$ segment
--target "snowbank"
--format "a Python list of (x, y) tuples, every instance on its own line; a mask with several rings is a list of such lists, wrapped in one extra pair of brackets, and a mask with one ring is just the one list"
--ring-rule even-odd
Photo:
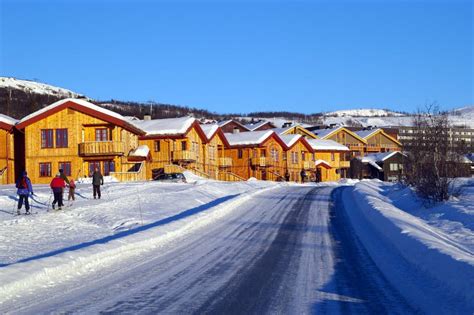
[[(394, 196), (393, 185), (388, 185), (379, 181), (363, 181), (355, 185), (353, 189), (343, 191), (343, 198), (347, 214), (357, 235), (363, 243), (374, 261), (392, 283), (407, 300), (424, 312), (431, 313), (460, 313), (471, 314), (474, 310), (474, 242), (465, 241), (473, 235), (473, 231), (468, 229), (463, 230), (467, 237), (462, 241), (457, 237), (452, 235), (434, 222), (429, 222), (397, 207), (395, 204), (401, 204), (403, 199), (405, 205), (410, 205), (410, 209), (414, 211), (414, 207), (420, 207), (415, 196), (404, 191), (402, 195)], [(440, 303), (433, 303), (433, 301), (443, 301)], [(449, 204), (444, 208), (449, 208)]]

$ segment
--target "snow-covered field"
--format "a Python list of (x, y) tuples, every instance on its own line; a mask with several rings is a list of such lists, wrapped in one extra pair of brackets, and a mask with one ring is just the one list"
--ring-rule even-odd
[[(241, 311), (284, 312), (290, 309), (303, 313), (389, 312), (474, 313), (474, 179), (462, 179), (459, 184), (464, 187), (461, 196), (426, 210), (409, 189), (375, 180), (345, 180), (338, 183), (310, 184), (304, 185), (255, 181), (230, 183), (206, 180), (187, 174), (190, 184), (150, 182), (120, 183), (109, 182), (103, 185), (102, 200), (94, 200), (90, 183), (79, 183), (74, 204), (59, 211), (49, 210), (50, 188), (44, 185), (34, 186), (33, 215), (12, 216), (16, 206), (16, 190), (11, 186), (0, 186), (0, 313), (98, 312), (106, 310), (113, 312), (151, 312), (161, 309), (173, 313), (225, 310), (239, 302), (235, 298), (252, 300)], [(262, 294), (259, 300), (254, 291)], [(269, 278), (274, 285), (266, 285)]]

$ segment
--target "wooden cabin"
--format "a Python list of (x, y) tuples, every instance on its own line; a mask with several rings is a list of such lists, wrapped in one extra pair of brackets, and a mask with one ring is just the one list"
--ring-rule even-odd
[(210, 178), (227, 181), (238, 181), (243, 179), (230, 171), (233, 165), (232, 158), (226, 156), (226, 150), (228, 150), (230, 146), (221, 128), (215, 124), (206, 124), (201, 126), (207, 138), (207, 143), (205, 153), (206, 157), (205, 172), (209, 174)]
[(21, 132), (15, 142), (24, 148), (24, 158), (17, 157), (34, 184), (48, 184), (55, 175), (59, 169), (63, 169), (65, 174), (76, 179), (90, 176), (95, 168), (99, 168), (104, 176), (112, 175), (121, 180), (135, 180), (144, 179), (144, 172), (145, 162), (129, 162), (128, 157), (138, 146), (138, 135), (143, 134), (141, 130), (132, 125), (122, 116), (81, 99), (64, 99), (35, 112), (21, 119), (15, 127)]
[(291, 181), (298, 182), (302, 181), (301, 173), (303, 169), (307, 177), (305, 180), (314, 180), (316, 171), (313, 152), (314, 152), (311, 146), (303, 136), (299, 134), (279, 135), (287, 147), (285, 151), (284, 159), (285, 163), (285, 178), (287, 178)]
[(296, 126), (292, 126), (283, 128), (278, 128), (272, 129), (279, 135), (283, 135), (298, 134), (308, 139), (316, 139), (317, 137), (315, 134), (310, 131), (299, 125), (294, 125)]
[(16, 178), (15, 169), (15, 158), (14, 135), (14, 125), (18, 122), (14, 119), (8, 116), (0, 114), (0, 184), (10, 184), (15, 183)]
[(347, 152), (349, 152), (349, 148), (332, 140), (310, 139), (308, 142), (314, 151), (315, 161), (315, 182), (335, 181), (340, 180), (342, 171), (347, 168), (345, 164), (341, 163), (342, 159)]
[(331, 129), (324, 129), (314, 130), (313, 132), (319, 139), (328, 140), (332, 140), (349, 148), (349, 151), (341, 155), (340, 166), (339, 170), (341, 178), (345, 178), (349, 176), (350, 161), (355, 157), (360, 157), (364, 156), (367, 141), (355, 133), (344, 127), (339, 127)]
[(260, 180), (284, 180), (285, 163), (284, 158), (284, 153), (286, 149), (286, 145), (276, 133), (270, 129), (266, 131), (261, 131), (238, 133), (226, 133), (225, 136), (230, 145), (230, 149), (226, 151), (226, 157), (230, 157), (233, 162), (231, 169), (232, 173), (236, 174), (240, 177), (246, 179), (253, 177)]
[(276, 128), (275, 124), (269, 121), (267, 121), (263, 120), (255, 123), (246, 124), (245, 127), (251, 131), (262, 131)]
[(403, 174), (403, 159), (404, 155), (398, 151), (389, 151), (382, 153), (370, 153), (362, 157), (354, 158), (351, 162), (351, 167), (350, 172), (352, 178), (362, 179), (364, 178), (379, 179), (385, 181), (401, 181)]
[(207, 147), (206, 149), (207, 138), (198, 121), (192, 117), (178, 117), (180, 118), (159, 119), (135, 121), (133, 124), (145, 132), (139, 139), (140, 145), (147, 145), (150, 149), (150, 159), (148, 163), (148, 169), (147, 178), (152, 178), (162, 173), (166, 173), (181, 172), (185, 170), (189, 170), (197, 174), (206, 177), (210, 177), (206, 172), (206, 166), (208, 163), (206, 155)]
[(356, 131), (355, 133), (362, 138), (366, 140), (367, 143), (365, 149), (365, 153), (380, 153), (392, 151), (401, 151), (402, 144), (399, 141), (388, 134), (381, 128), (365, 130)]
[(225, 121), (219, 122), (218, 125), (224, 133), (231, 133), (246, 132), (250, 131), (249, 129), (242, 124), (237, 121), (233, 120), (227, 120)]

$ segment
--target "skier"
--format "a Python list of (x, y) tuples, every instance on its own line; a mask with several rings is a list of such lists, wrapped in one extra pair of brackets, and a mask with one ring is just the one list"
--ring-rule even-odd
[(76, 185), (73, 178), (71, 178), (71, 180), (69, 182), (69, 189), (68, 200), (69, 202), (72, 198), (73, 202), (75, 199), (75, 191)]
[(285, 174), (285, 178), (286, 182), (289, 182), (290, 180), (290, 174), (288, 170), (286, 170)]
[(25, 206), (26, 210), (26, 214), (30, 214), (30, 209), (28, 197), (29, 197), (29, 194), (33, 195), (33, 191), (30, 179), (28, 178), (27, 173), (25, 170), (18, 179), (16, 183), (17, 193), (19, 196), (19, 198), (17, 210), (18, 215), (20, 215), (21, 214), (20, 209), (22, 208), (23, 202), (24, 201)]
[(61, 174), (57, 173), (55, 178), (52, 179), (50, 186), (53, 192), (54, 196), (54, 200), (52, 204), (52, 208), (55, 209), (55, 204), (58, 203), (58, 209), (61, 210), (63, 205), (63, 191), (65, 187), (65, 181), (61, 178)]
[(59, 169), (59, 173), (61, 178), (64, 180), (67, 185), (70, 185), (70, 182), (68, 178), (64, 173), (64, 170), (63, 169)]
[(103, 177), (98, 168), (95, 168), (94, 172), (92, 176), (93, 191), (93, 195), (94, 199), (96, 199), (96, 194), (99, 200), (101, 197), (101, 195), (100, 186), (103, 185)]

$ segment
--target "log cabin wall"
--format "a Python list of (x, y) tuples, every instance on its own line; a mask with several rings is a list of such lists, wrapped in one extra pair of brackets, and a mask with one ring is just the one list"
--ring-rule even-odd
[(315, 154), (315, 160), (323, 160), (327, 162), (331, 165), (331, 168), (326, 168), (323, 166), (317, 166), (317, 172), (319, 172), (321, 176), (321, 182), (330, 181), (336, 181), (341, 178), (339, 170), (340, 166), (341, 156), (342, 152), (338, 151), (316, 151)]
[(0, 184), (11, 184), (15, 183), (16, 176), (15, 175), (15, 170), (14, 147), (14, 142), (13, 133), (9, 130), (4, 129), (0, 127)]

